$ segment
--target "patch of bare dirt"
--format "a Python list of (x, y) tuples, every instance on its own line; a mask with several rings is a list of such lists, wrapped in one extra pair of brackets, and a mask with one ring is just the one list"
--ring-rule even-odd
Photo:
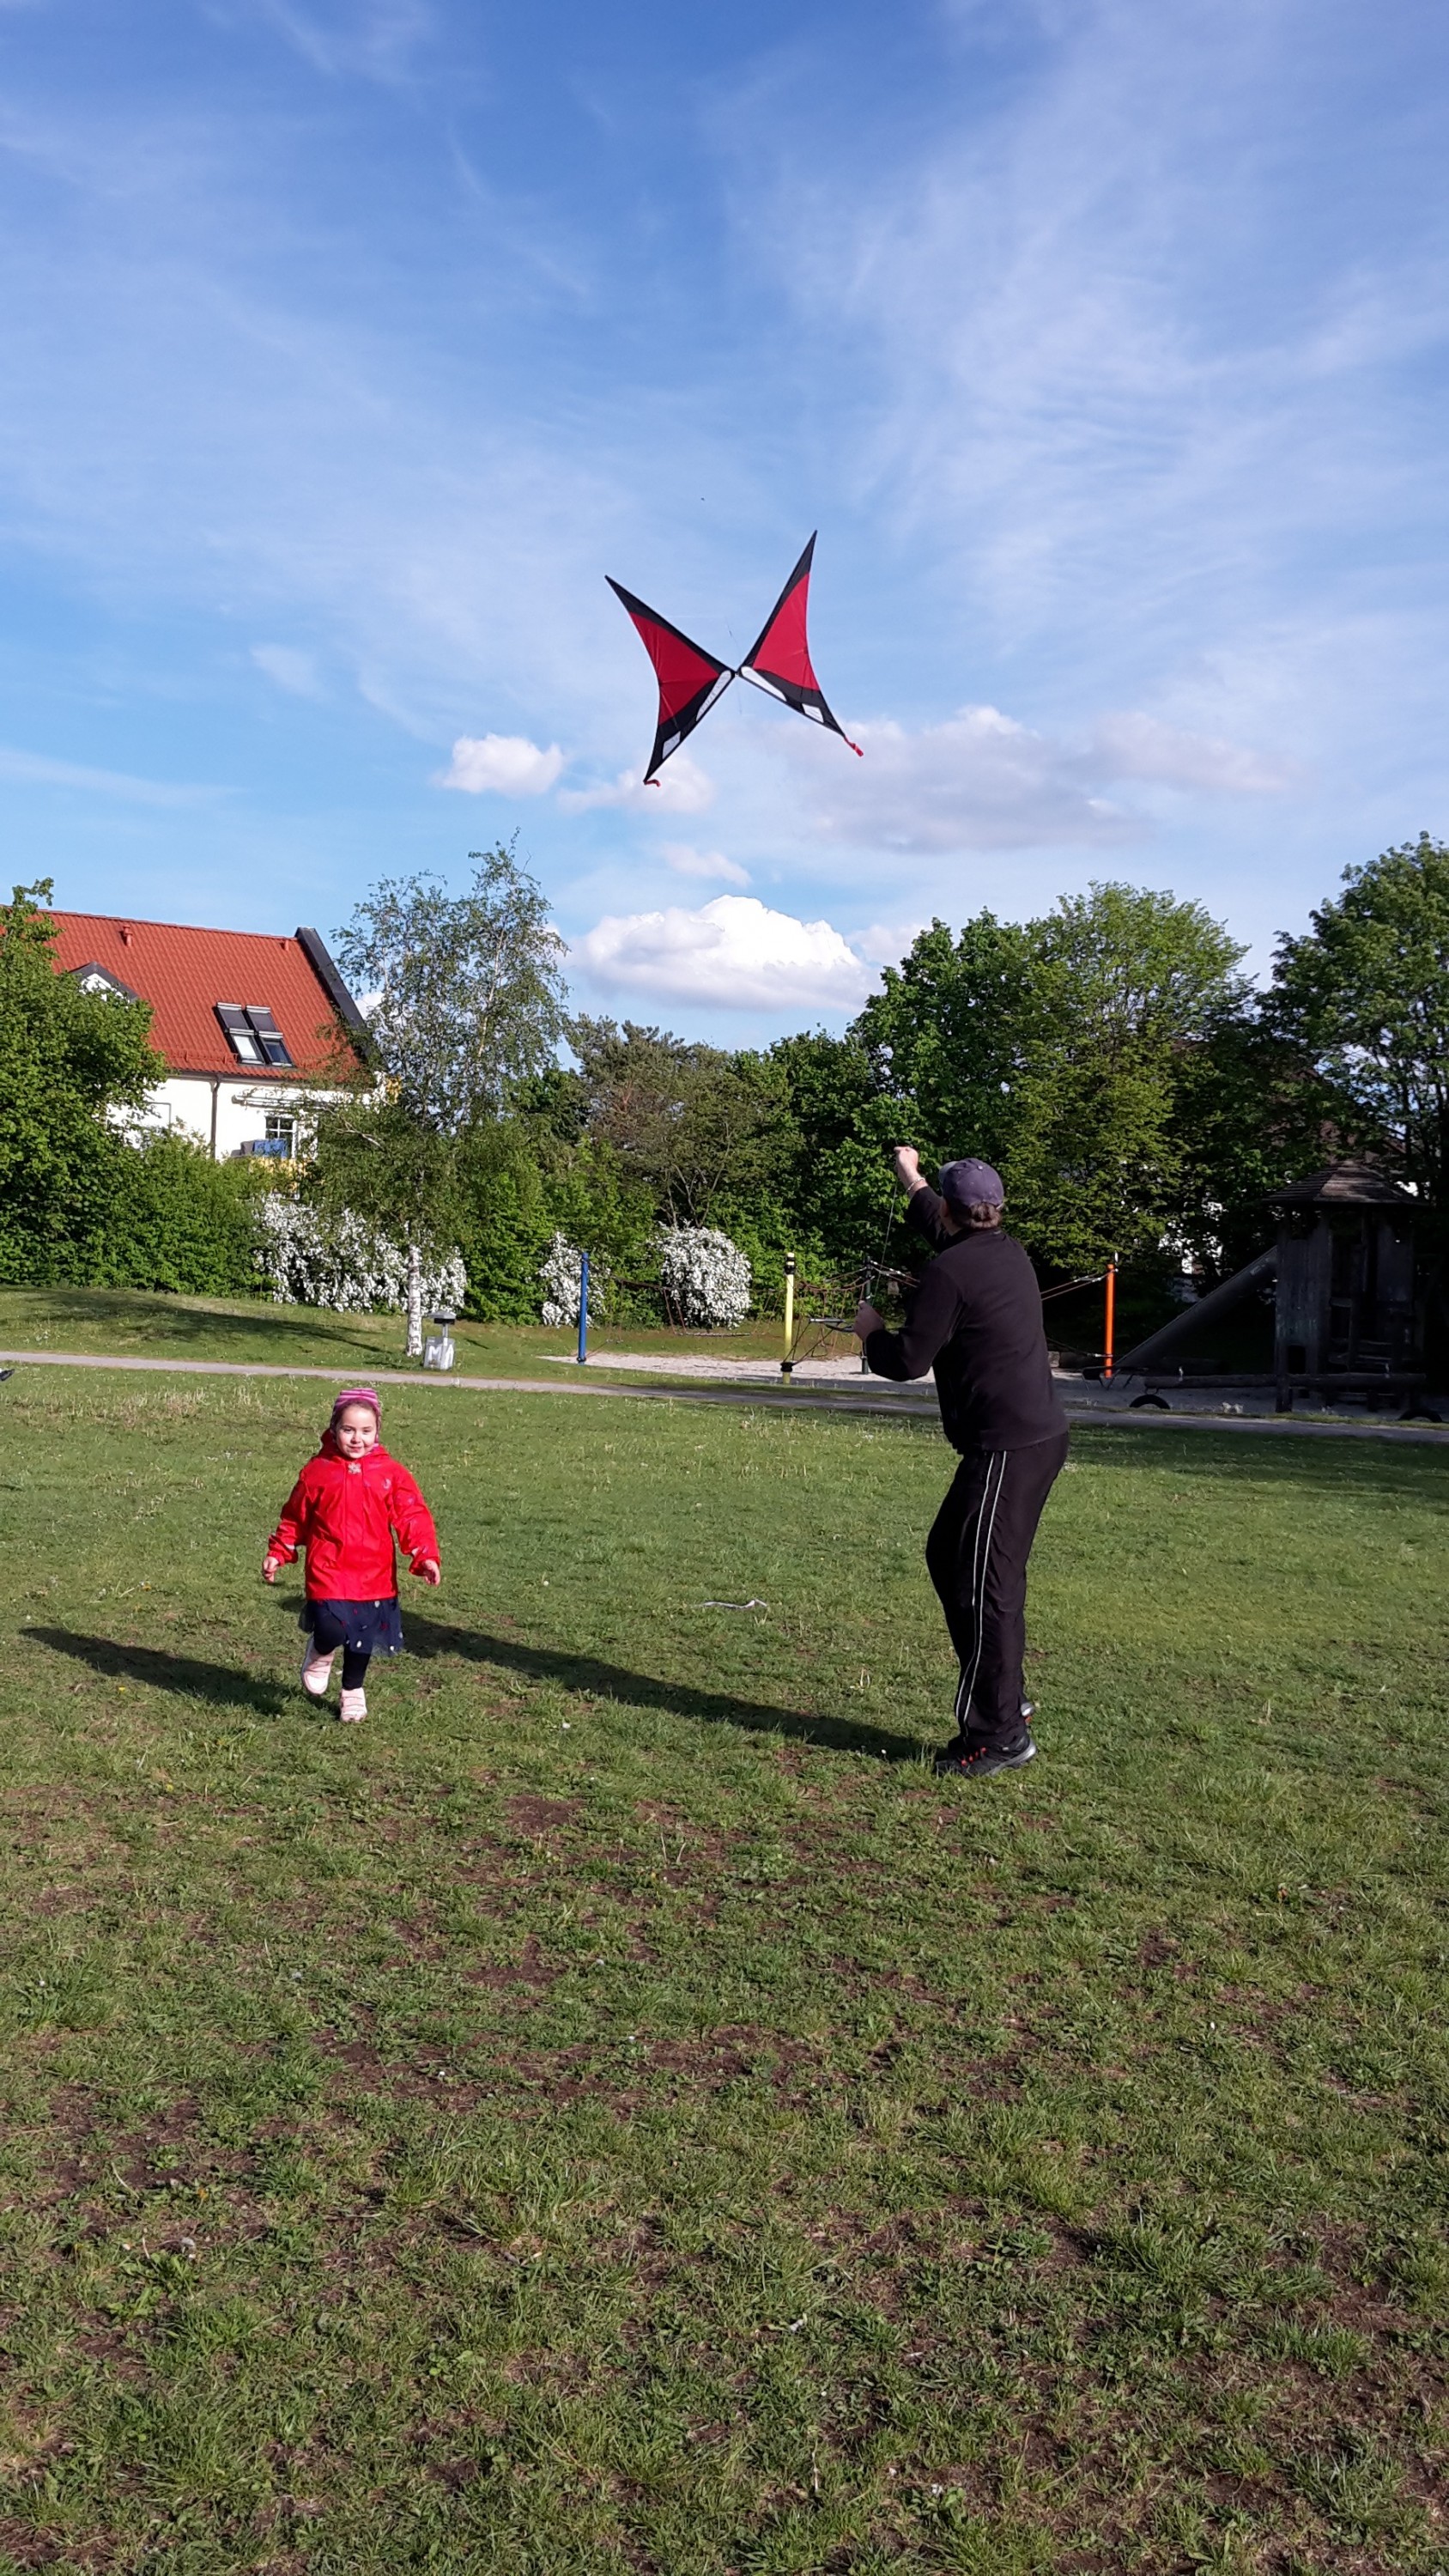
[(541, 1837), (565, 1830), (578, 1822), (582, 1812), (582, 1801), (551, 1799), (531, 1794), (517, 1794), (507, 1801), (508, 1820), (518, 1829), (531, 1837)]
[(562, 1969), (543, 1960), (535, 1936), (529, 1935), (524, 1942), (522, 1953), (515, 1963), (499, 1964), (467, 1971), (468, 1981), (487, 1990), (501, 1992), (522, 1989), (537, 1991), (545, 1990), (563, 1973)]

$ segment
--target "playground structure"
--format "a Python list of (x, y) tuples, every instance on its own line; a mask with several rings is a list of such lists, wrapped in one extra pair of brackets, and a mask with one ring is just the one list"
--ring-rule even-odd
[[(1169, 1410), (1169, 1389), (1273, 1389), (1278, 1413), (1291, 1412), (1298, 1398), (1316, 1398), (1320, 1403), (1397, 1401), (1405, 1407), (1403, 1418), (1439, 1419), (1423, 1405), (1422, 1314), (1416, 1290), (1414, 1233), (1418, 1202), (1409, 1190), (1365, 1162), (1342, 1161), (1267, 1194), (1261, 1205), (1277, 1218), (1276, 1239), (1231, 1277), (1118, 1358), (1103, 1375), (1142, 1381), (1132, 1409)], [(1210, 1325), (1270, 1286), (1274, 1291), (1274, 1352), (1271, 1372), (1219, 1371), (1193, 1366), (1180, 1355)]]
[[(1103, 1348), (1082, 1376), (1127, 1391), (1130, 1410), (1171, 1411), (1171, 1393), (1260, 1393), (1271, 1388), (1278, 1413), (1291, 1412), (1297, 1400), (1399, 1404), (1403, 1420), (1441, 1418), (1425, 1406), (1421, 1305), (1416, 1292), (1415, 1227), (1418, 1205), (1414, 1193), (1365, 1162), (1342, 1161), (1267, 1194), (1259, 1205), (1276, 1220), (1275, 1239), (1234, 1274), (1126, 1351), (1114, 1352), (1118, 1261), (1111, 1258), (1102, 1272), (1065, 1281), (1043, 1290), (1043, 1304), (1098, 1286), (1103, 1290)], [(916, 1285), (916, 1273), (869, 1259), (852, 1275), (807, 1281), (793, 1254), (785, 1258), (780, 1377), (787, 1386), (802, 1363), (838, 1357), (835, 1342), (853, 1335), (856, 1302), (900, 1301)], [(1223, 1319), (1266, 1291), (1274, 1296), (1274, 1341), (1272, 1369), (1233, 1368), (1188, 1356)], [(668, 1324), (683, 1326), (659, 1283), (620, 1283), (661, 1296)], [(587, 1357), (587, 1268), (580, 1311), (579, 1361)]]

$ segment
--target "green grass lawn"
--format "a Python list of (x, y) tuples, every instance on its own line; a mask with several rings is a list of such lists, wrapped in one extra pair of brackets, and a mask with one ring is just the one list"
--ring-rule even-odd
[[(128, 1290), (0, 1288), (0, 1348), (232, 1361), (359, 1370), (405, 1368), (405, 1323), (400, 1316), (339, 1314), (327, 1310), (276, 1306), (264, 1300), (223, 1300)], [(576, 1354), (576, 1329), (462, 1322), (452, 1327), (460, 1373), (553, 1375), (560, 1358)], [(782, 1349), (782, 1324), (765, 1318), (728, 1333), (688, 1333), (639, 1325), (590, 1326), (591, 1354), (658, 1352), (778, 1358)], [(854, 1351), (858, 1346), (842, 1336), (815, 1336), (823, 1350)]]
[(1111, 1431), (1079, 1435), (1038, 1544), (1031, 1672), (1044, 1757), (1030, 1772), (970, 1790), (930, 1776), (951, 1678), (918, 1553), (950, 1460), (925, 1426), (668, 1404), (633, 1407), (398, 1391), (387, 1430), (439, 1509), (447, 1587), (407, 1600), (411, 1654), (374, 1672), (367, 1726), (343, 1730), (300, 1697), (296, 1594), (256, 1580), (263, 1538), (321, 1411), (316, 1387), (32, 1372), (0, 1391), (5, 1557), (14, 1618), (3, 1661), (4, 1921), (0, 2568), (296, 2576), (403, 2570), (775, 2576), (794, 2571), (1436, 2570), (1449, 2564), (1443, 2494), (1446, 2249), (1445, 1461), (1434, 1451)]

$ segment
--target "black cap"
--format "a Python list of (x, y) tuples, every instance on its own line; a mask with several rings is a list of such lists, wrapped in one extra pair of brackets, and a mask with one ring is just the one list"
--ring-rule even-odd
[(954, 1205), (967, 1206), (982, 1204), (1000, 1206), (1004, 1204), (1005, 1194), (1002, 1181), (995, 1169), (983, 1161), (972, 1157), (951, 1162), (941, 1167), (939, 1174), (939, 1188), (942, 1196)]

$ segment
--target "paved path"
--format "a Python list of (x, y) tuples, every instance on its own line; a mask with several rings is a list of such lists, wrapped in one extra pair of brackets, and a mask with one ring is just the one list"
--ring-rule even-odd
[[(821, 1410), (933, 1421), (937, 1415), (934, 1400), (912, 1396), (766, 1391), (754, 1385), (615, 1384), (587, 1375), (551, 1380), (374, 1370), (365, 1373), (369, 1382), (427, 1389), (625, 1398), (631, 1400), (739, 1404), (791, 1411)], [(1269, 1417), (1142, 1413), (1068, 1401), (1065, 1409), (1073, 1422), (1146, 1431), (1184, 1429), (1261, 1437), (1383, 1441), (1404, 1445), (1449, 1445), (1449, 1426), (1382, 1424)], [(50, 1350), (0, 1350), (0, 1365), (31, 1365), (134, 1372), (315, 1380), (341, 1385), (357, 1382), (359, 1370), (125, 1355), (72, 1354)]]

